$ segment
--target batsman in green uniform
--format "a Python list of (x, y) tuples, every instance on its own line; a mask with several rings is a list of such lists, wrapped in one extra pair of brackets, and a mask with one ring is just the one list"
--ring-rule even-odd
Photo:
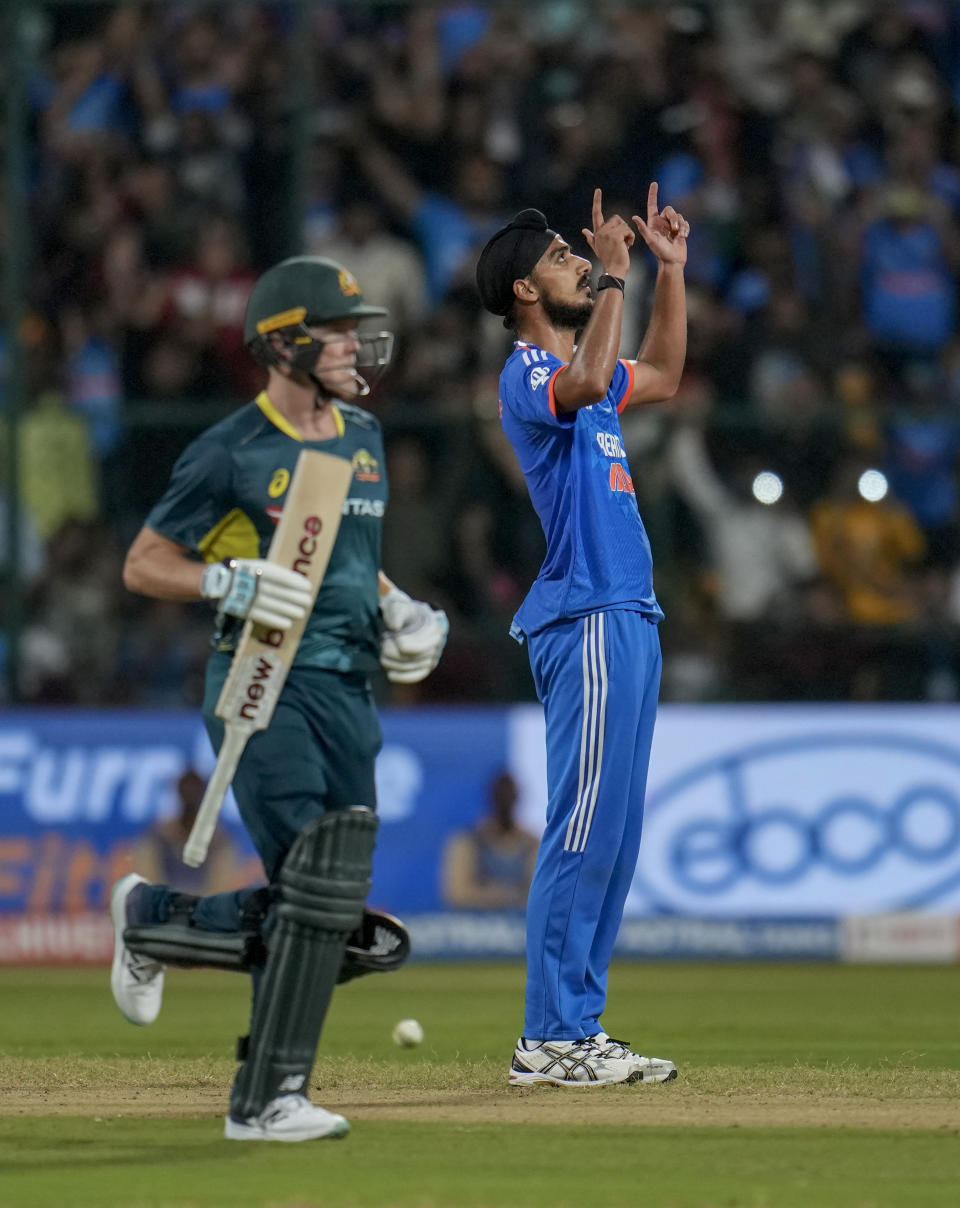
[(160, 1010), (165, 964), (203, 965), (251, 972), (253, 991), (250, 1034), (242, 1038), (224, 1134), (231, 1139), (291, 1141), (346, 1134), (348, 1122), (305, 1097), (322, 1025), (336, 982), (401, 962), (410, 946), (399, 921), (365, 909), (376, 826), (374, 764), (382, 739), (368, 676), (381, 666), (394, 682), (418, 682), (436, 666), (447, 636), (446, 616), (397, 589), (379, 570), (382, 522), (388, 497), (380, 424), (354, 401), (369, 393), (367, 378), (389, 363), (391, 333), (361, 334), (358, 321), (387, 313), (365, 303), (357, 280), (342, 265), (318, 257), (295, 257), (274, 266), (257, 281), (248, 303), (245, 337), (250, 354), (268, 369), (267, 387), (258, 397), (193, 441), (178, 460), (168, 488), (131, 546), (123, 571), (126, 587), (154, 598), (213, 601), (218, 617), (206, 683), (204, 718), (215, 748), (223, 737), (214, 709), (245, 619), (285, 629), (310, 609), (310, 587), (302, 575), (264, 560), (300, 450), (306, 446), (349, 460), (355, 470), (329, 564), (270, 725), (247, 743), (232, 785), (242, 818), (263, 861), (269, 887), (196, 898), (131, 874), (117, 883), (110, 899), (116, 946), (110, 984), (118, 1007), (131, 1023), (150, 1024)]

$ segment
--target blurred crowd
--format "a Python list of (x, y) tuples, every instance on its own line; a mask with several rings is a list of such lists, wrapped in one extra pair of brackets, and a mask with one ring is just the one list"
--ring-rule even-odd
[[(689, 220), (689, 360), (677, 399), (623, 417), (633, 479), (654, 549), (668, 700), (960, 699), (960, 349), (956, 289), (960, 239), (960, 7), (948, 0), (745, 0), (651, 5), (614, 0), (477, 3), (37, 3), (30, 12), (28, 204), (31, 218), (28, 314), (20, 335), (27, 349), (28, 406), (20, 420), (21, 569), (29, 584), (21, 653), (23, 698), (44, 703), (175, 705), (199, 699), (210, 610), (131, 598), (120, 585), (121, 557), (188, 439), (260, 389), (260, 372), (242, 348), (244, 302), (259, 271), (299, 249), (335, 257), (357, 274), (369, 299), (387, 306), (398, 343), (394, 365), (369, 402), (385, 426), (391, 494), (383, 568), (409, 592), (447, 608), (453, 626), (447, 654), (433, 677), (394, 700), (515, 700), (533, 693), (524, 652), (506, 636), (510, 618), (538, 569), (544, 540), (497, 420), (497, 378), (510, 338), (481, 308), (472, 283), (477, 247), (513, 211), (534, 204), (582, 255), (593, 187), (601, 186), (608, 211), (641, 212), (649, 181)], [(623, 355), (634, 355), (650, 308), (651, 266), (639, 252), (628, 283)], [(0, 515), (0, 558), (9, 581), (8, 524)], [(0, 331), (0, 375), (12, 333)]]

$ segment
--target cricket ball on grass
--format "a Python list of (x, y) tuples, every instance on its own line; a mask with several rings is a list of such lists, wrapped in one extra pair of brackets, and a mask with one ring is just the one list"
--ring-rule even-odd
[(424, 1032), (420, 1023), (414, 1019), (409, 1018), (398, 1021), (393, 1030), (392, 1035), (393, 1042), (401, 1047), (415, 1047), (423, 1041)]

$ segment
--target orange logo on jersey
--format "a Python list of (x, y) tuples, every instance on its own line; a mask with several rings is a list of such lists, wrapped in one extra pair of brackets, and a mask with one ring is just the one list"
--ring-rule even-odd
[(274, 471), (268, 487), (268, 495), (272, 498), (277, 498), (284, 494), (289, 486), (290, 478), (290, 473), (288, 469), (281, 467)]
[(379, 467), (379, 462), (365, 449), (359, 449), (352, 458), (352, 464), (357, 481), (368, 482), (379, 482), (381, 477)]
[(344, 296), (362, 296), (362, 290), (356, 278), (347, 269), (341, 269), (338, 274), (338, 280), (341, 291)]
[(615, 462), (610, 465), (609, 484), (611, 492), (621, 492), (634, 493), (634, 486), (632, 478), (625, 470), (620, 463)]

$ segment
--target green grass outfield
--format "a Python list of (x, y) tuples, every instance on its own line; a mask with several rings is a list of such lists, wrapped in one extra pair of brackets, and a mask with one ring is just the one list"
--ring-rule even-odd
[[(245, 1030), (246, 990), (240, 977), (171, 970), (163, 1013), (152, 1028), (130, 1027), (114, 1010), (105, 970), (0, 970), (0, 1208), (337, 1208), (352, 1205), (380, 1208), (600, 1208), (644, 1204), (659, 1208), (917, 1208), (960, 1205), (960, 967), (883, 967), (680, 963), (619, 965), (612, 971), (607, 1028), (644, 1050), (676, 1059), (681, 1078), (667, 1085), (577, 1089), (507, 1089), (506, 1070), (521, 1018), (522, 970), (518, 965), (412, 965), (394, 975), (366, 978), (339, 990), (322, 1041), (313, 1098), (349, 1116), (353, 1129), (347, 1140), (282, 1146), (228, 1143), (220, 1138), (234, 1036)], [(400, 1050), (389, 1039), (394, 1021), (409, 1015), (421, 1020), (427, 1037), (418, 1049)]]

